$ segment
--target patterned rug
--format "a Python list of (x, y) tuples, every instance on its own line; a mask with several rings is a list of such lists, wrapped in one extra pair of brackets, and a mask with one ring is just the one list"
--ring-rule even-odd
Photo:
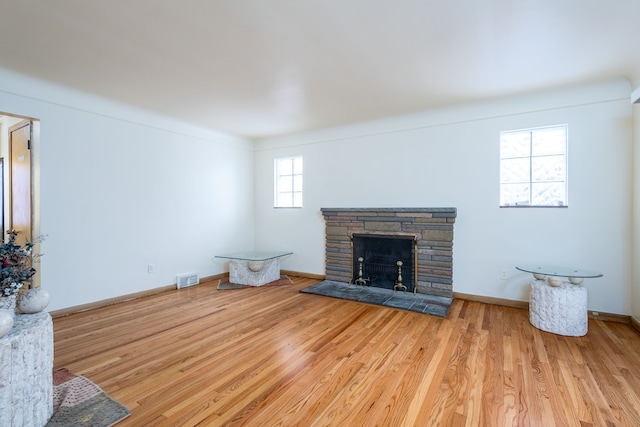
[(103, 427), (112, 426), (130, 415), (129, 409), (109, 396), (95, 384), (85, 377), (75, 375), (66, 369), (62, 368), (53, 371), (53, 415), (45, 427), (63, 427), (80, 426)]
[[(218, 290), (229, 290), (246, 288), (253, 287), (257, 287), (249, 285), (237, 284), (229, 282), (228, 276), (219, 280), (217, 287)], [(258, 287), (273, 286), (290, 285), (294, 283), (289, 277), (285, 275), (281, 275), (279, 280), (274, 281)]]
[(325, 280), (309, 287), (301, 289), (300, 292), (313, 294), (366, 303), (407, 310), (442, 317), (446, 317), (449, 308), (452, 302), (452, 298), (418, 293), (414, 295), (412, 292), (395, 291), (391, 290), (368, 286), (364, 286), (350, 285), (346, 283)]

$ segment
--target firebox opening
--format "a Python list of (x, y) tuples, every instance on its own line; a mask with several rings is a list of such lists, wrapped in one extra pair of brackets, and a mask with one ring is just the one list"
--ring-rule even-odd
[[(415, 282), (414, 274), (415, 270), (414, 262), (415, 256), (415, 235), (405, 235), (353, 234), (352, 238), (353, 248), (352, 257), (353, 267), (353, 274), (352, 283), (357, 283), (360, 276), (360, 268), (362, 264), (362, 277), (359, 283), (376, 287), (390, 289), (398, 289), (398, 273), (401, 272), (402, 284), (407, 292), (414, 292)], [(400, 260), (401, 266), (397, 265)], [(361, 263), (358, 258), (362, 258)]]

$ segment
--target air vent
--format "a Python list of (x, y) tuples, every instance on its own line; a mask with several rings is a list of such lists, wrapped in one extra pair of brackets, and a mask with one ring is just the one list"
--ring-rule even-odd
[(179, 289), (191, 286), (196, 285), (199, 283), (199, 279), (197, 274), (187, 274), (183, 275), (178, 275), (176, 281), (177, 285), (178, 290)]

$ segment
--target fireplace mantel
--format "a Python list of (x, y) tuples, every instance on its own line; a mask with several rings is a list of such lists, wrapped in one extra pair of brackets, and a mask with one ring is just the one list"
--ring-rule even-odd
[(351, 239), (354, 234), (416, 235), (418, 252), (417, 279), (417, 292), (421, 293), (451, 297), (453, 293), (452, 268), (453, 228), (457, 214), (457, 208), (434, 207), (436, 208), (321, 208), (326, 224), (326, 279), (350, 283), (354, 275), (352, 264), (352, 244)]

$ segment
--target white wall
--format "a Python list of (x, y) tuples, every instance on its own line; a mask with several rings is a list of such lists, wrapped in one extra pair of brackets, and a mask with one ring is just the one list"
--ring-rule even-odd
[[(636, 104), (632, 107), (634, 112), (633, 151), (634, 176), (633, 181), (633, 204), (634, 208), (633, 213), (633, 256), (632, 261), (633, 271), (633, 275), (631, 287), (631, 299), (632, 309), (631, 313), (634, 318), (640, 322), (640, 104)], [(640, 82), (640, 78), (636, 81)]]
[[(630, 83), (623, 81), (450, 108), (257, 142), (254, 151), (249, 141), (176, 121), (0, 70), (0, 110), (41, 120), (41, 230), (50, 237), (43, 245), (42, 284), (52, 295), (51, 311), (172, 284), (176, 274), (194, 272), (204, 276), (225, 272), (226, 264), (213, 258), (216, 253), (251, 248), (293, 250), (295, 254), (283, 260), (284, 269), (324, 275), (324, 224), (320, 207), (408, 207), (453, 206), (458, 208), (454, 246), (454, 292), (526, 301), (528, 276), (513, 269), (520, 263), (549, 263), (599, 269), (605, 277), (587, 281), (590, 310), (640, 316), (639, 289), (632, 280), (631, 236), (632, 146), (640, 144), (638, 108), (629, 106)], [(501, 130), (569, 123), (569, 209), (498, 209), (498, 134)], [(303, 154), (305, 207), (299, 210), (273, 209), (273, 157)], [(500, 269), (508, 269), (509, 280), (499, 280)], [(148, 263), (155, 264), (155, 273), (147, 274)], [(637, 130), (632, 138), (633, 116)]]
[[(255, 170), (256, 248), (261, 249), (288, 249), (296, 253), (282, 262), (285, 269), (324, 275), (324, 222), (319, 209), (323, 207), (455, 207), (459, 210), (454, 233), (454, 292), (527, 301), (529, 275), (516, 271), (514, 265), (537, 263), (580, 267), (601, 271), (605, 277), (585, 281), (589, 294), (589, 308), (603, 312), (630, 314), (631, 248), (631, 223), (632, 123), (629, 82), (623, 81), (517, 97), (479, 104), (447, 108), (417, 114), (278, 138), (265, 139), (256, 143)], [(557, 124), (569, 124), (569, 208), (499, 209), (499, 131)], [(304, 162), (304, 208), (299, 210), (273, 209), (273, 158), (301, 154)], [(508, 270), (508, 280), (500, 280), (500, 269)]]
[[(215, 254), (231, 250), (253, 248), (253, 149), (250, 141), (179, 122), (115, 103), (37, 81), (0, 69), (0, 111), (39, 119), (41, 131), (40, 164), (40, 181), (41, 231), (49, 236), (42, 246), (42, 286), (52, 294), (51, 310), (75, 306), (168, 285), (175, 283), (175, 274), (196, 273), (203, 277), (225, 272), (225, 264), (213, 258)], [(154, 264), (155, 273), (147, 273), (147, 264)]]

